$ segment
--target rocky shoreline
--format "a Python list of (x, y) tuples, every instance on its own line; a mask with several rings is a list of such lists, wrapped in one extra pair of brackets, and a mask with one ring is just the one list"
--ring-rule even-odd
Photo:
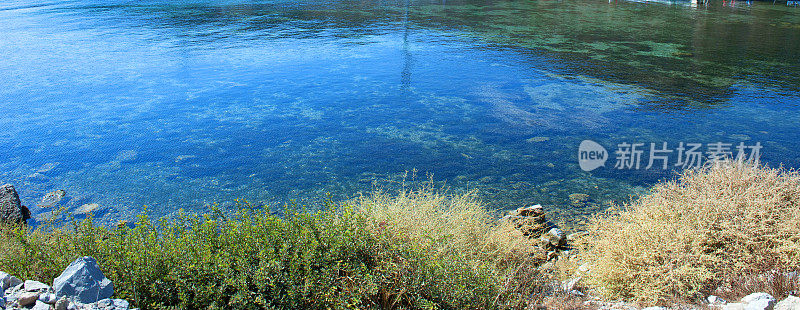
[(128, 310), (130, 305), (128, 301), (121, 299), (111, 299), (114, 292), (112, 282), (107, 278), (103, 274), (94, 258), (86, 256), (77, 259), (70, 264), (59, 277), (55, 278), (52, 286), (38, 281), (30, 280), (23, 281), (16, 277), (0, 271), (0, 280), (2, 291), (0, 302), (0, 309), (67, 310)]

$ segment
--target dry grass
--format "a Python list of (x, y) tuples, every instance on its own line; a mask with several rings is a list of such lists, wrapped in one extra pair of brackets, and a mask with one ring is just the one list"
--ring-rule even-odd
[(619, 298), (650, 304), (659, 304), (697, 300), (721, 287), (737, 285), (736, 281), (775, 270), (796, 271), (800, 265), (800, 175), (795, 171), (748, 166), (735, 163), (726, 163), (700, 170), (686, 172), (678, 180), (657, 185), (651, 193), (616, 211), (612, 210), (593, 219), (588, 227), (589, 234), (583, 239), (581, 259), (592, 266), (588, 279), (606, 297)]
[(525, 236), (510, 223), (503, 223), (477, 199), (474, 193), (452, 194), (430, 187), (423, 187), (416, 190), (407, 190), (389, 194), (379, 190), (353, 200), (349, 203), (356, 212), (366, 215), (374, 230), (389, 232), (396, 242), (424, 247), (431, 253), (442, 257), (459, 256), (462, 262), (476, 269), (490, 269), (501, 288), (495, 304), (502, 308), (517, 308), (534, 303), (541, 303), (549, 292), (546, 284), (552, 280), (552, 276), (543, 274), (537, 267), (543, 263), (547, 253), (535, 245), (536, 241)]
[(353, 200), (351, 203), (355, 210), (371, 219), (375, 229), (392, 231), (397, 239), (407, 243), (424, 245), (437, 252), (444, 255), (456, 253), (469, 256), (482, 261), (490, 259), (500, 264), (515, 265), (532, 257), (541, 258), (541, 248), (537, 247), (535, 241), (525, 236), (510, 223), (497, 221), (497, 217), (479, 201), (473, 193), (451, 194), (429, 187), (425, 187), (415, 190), (406, 190), (391, 194), (378, 190)]

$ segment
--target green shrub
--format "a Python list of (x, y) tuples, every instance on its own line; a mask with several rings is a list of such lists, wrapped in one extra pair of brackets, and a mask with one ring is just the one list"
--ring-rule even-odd
[(800, 267), (800, 175), (794, 171), (749, 166), (738, 163), (726, 163), (696, 171), (688, 171), (677, 180), (656, 185), (650, 194), (642, 197), (621, 209), (596, 216), (588, 226), (588, 234), (583, 240), (582, 261), (591, 265), (588, 279), (597, 289), (608, 297), (625, 299), (652, 304), (666, 304), (674, 302), (696, 301), (715, 291), (741, 286), (743, 279), (756, 278), (768, 273), (797, 271)]
[[(33, 279), (49, 283), (75, 258), (86, 255), (96, 258), (104, 272), (115, 284), (115, 298), (123, 298), (144, 309), (370, 309), (489, 309), (523, 307), (529, 300), (530, 290), (517, 283), (533, 287), (542, 283), (534, 268), (518, 268), (529, 263), (527, 253), (502, 251), (494, 237), (506, 228), (494, 225), (484, 208), (466, 196), (449, 196), (425, 190), (411, 193), (400, 193), (395, 200), (378, 194), (312, 213), (287, 211), (285, 216), (277, 217), (263, 210), (243, 208), (231, 216), (217, 211), (204, 215), (182, 214), (171, 220), (153, 221), (141, 215), (131, 229), (124, 225), (111, 229), (93, 224), (91, 218), (59, 228), (47, 225), (31, 232), (26, 227), (0, 226), (0, 269), (26, 279)], [(440, 229), (428, 231), (413, 231), (395, 224), (406, 221), (417, 213), (413, 205), (427, 204), (427, 215), (439, 217)], [(402, 210), (386, 217), (373, 213), (376, 202)], [(509, 256), (515, 256), (514, 266), (498, 263), (509, 261)], [(469, 199), (469, 209), (456, 208)], [(483, 215), (477, 217), (465, 216), (476, 212)]]

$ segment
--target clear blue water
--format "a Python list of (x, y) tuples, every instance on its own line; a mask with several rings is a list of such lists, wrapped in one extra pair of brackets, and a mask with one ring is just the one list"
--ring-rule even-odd
[[(227, 206), (237, 199), (275, 205), (291, 202), (313, 205), (326, 197), (341, 201), (377, 187), (392, 188), (432, 179), (456, 191), (475, 190), (490, 206), (502, 209), (540, 202), (562, 217), (595, 212), (611, 201), (623, 201), (661, 179), (673, 177), (676, 170), (613, 170), (613, 159), (603, 168), (587, 173), (578, 168), (577, 147), (584, 138), (597, 141), (613, 152), (619, 143), (701, 142), (762, 143), (762, 162), (800, 168), (800, 9), (776, 2), (712, 2), (708, 7), (684, 2), (666, 3), (580, 0), (570, 1), (255, 1), (239, 0), (89, 1), (11, 1), (0, 3), (0, 182), (12, 183), (37, 217), (50, 210), (34, 206), (47, 191), (66, 189), (65, 206), (72, 210), (86, 203), (99, 203), (98, 217), (110, 220), (129, 218), (144, 211), (165, 216), (180, 208), (203, 212), (212, 202)], [(589, 202), (573, 203), (575, 193), (590, 195)]]

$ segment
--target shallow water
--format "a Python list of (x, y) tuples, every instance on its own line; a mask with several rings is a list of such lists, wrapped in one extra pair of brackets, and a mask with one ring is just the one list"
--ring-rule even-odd
[(62, 188), (68, 192), (63, 204), (72, 210), (86, 203), (99, 203), (98, 216), (108, 220), (127, 218), (144, 211), (164, 216), (180, 208), (202, 211), (215, 202), (226, 206), (236, 199), (276, 205), (293, 201), (313, 205), (324, 198), (345, 199), (376, 187), (395, 188), (431, 178), (455, 191), (474, 190), (493, 208), (512, 208), (539, 202), (562, 216), (591, 213), (639, 193), (658, 180), (673, 177), (677, 167), (647, 170), (647, 147), (641, 169), (614, 169), (613, 157), (600, 169), (585, 173), (578, 165), (578, 146), (585, 138), (598, 142), (613, 154), (619, 143), (663, 143), (673, 149), (681, 142), (762, 144), (761, 160), (774, 166), (800, 167), (800, 8), (772, 2), (712, 2), (707, 6), (687, 2), (565, 1), (154, 1), (7, 1), (0, 5), (0, 106), (0, 181), (15, 184), (25, 204), (39, 217), (50, 209), (34, 206), (45, 193)]

